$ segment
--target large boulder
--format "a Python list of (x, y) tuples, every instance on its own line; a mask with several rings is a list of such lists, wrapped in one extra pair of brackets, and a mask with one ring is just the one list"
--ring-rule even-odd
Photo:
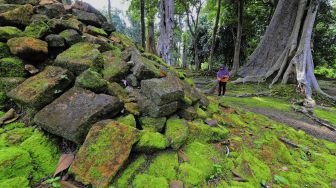
[(102, 36), (107, 37), (108, 35), (103, 29), (99, 28), (90, 25), (86, 27), (85, 32), (92, 35), (97, 36)]
[(88, 34), (89, 33), (85, 33), (82, 35), (83, 41), (94, 44), (98, 44), (99, 46), (98, 48), (100, 52), (104, 52), (114, 50), (117, 48), (111, 43), (111, 41), (105, 37), (101, 36), (96, 36), (98, 37)]
[(0, 14), (6, 12), (13, 10), (19, 7), (21, 7), (21, 5), (13, 4), (4, 4), (0, 3)]
[(151, 153), (157, 151), (166, 149), (169, 145), (169, 143), (166, 137), (160, 133), (154, 132), (143, 131), (140, 138), (139, 142), (136, 143), (135, 148), (134, 146), (135, 151), (147, 153)]
[(19, 4), (23, 5), (28, 4), (36, 5), (41, 1), (39, 0), (5, 0), (6, 3), (13, 4)]
[(120, 113), (122, 106), (122, 104), (118, 98), (103, 94), (96, 94), (90, 91), (80, 88), (74, 87), (68, 91), (37, 113), (34, 119), (35, 123), (47, 131), (67, 139), (76, 143), (80, 144), (84, 141), (85, 137), (92, 125), (94, 123), (103, 118), (111, 118)]
[(182, 119), (170, 118), (167, 122), (165, 134), (169, 141), (172, 148), (176, 150), (180, 148), (186, 141), (189, 133), (188, 125), (186, 124), (185, 120)]
[(45, 70), (34, 76), (29, 78), (8, 93), (8, 96), (13, 99), (17, 103), (21, 105), (36, 108), (41, 108), (46, 105), (53, 101), (54, 99), (60, 95), (60, 93), (70, 86), (74, 78), (71, 72), (65, 69), (58, 67), (50, 66), (46, 66)]
[(32, 61), (39, 61), (43, 60), (47, 57), (48, 53), (48, 43), (41, 40), (30, 37), (17, 37), (19, 38), (14, 38), (10, 39), (7, 43), (10, 49), (11, 53), (20, 57), (20, 58)]
[(139, 107), (140, 113), (143, 116), (147, 116), (156, 118), (161, 117), (165, 117), (173, 114), (178, 110), (179, 106), (179, 102), (177, 101), (172, 102), (167, 104), (161, 105), (157, 105), (149, 99), (141, 95), (138, 95), (137, 98), (138, 103), (137, 103)]
[(155, 79), (145, 80), (141, 81), (141, 88), (140, 92), (143, 94), (157, 105), (162, 105), (181, 100), (182, 99), (184, 95), (183, 91), (183, 87), (175, 80), (167, 78), (163, 78), (159, 79)]
[(49, 18), (58, 18), (65, 14), (66, 14), (66, 12), (62, 3), (51, 3), (53, 4), (40, 5), (35, 7), (34, 11), (38, 14), (46, 15)]
[(76, 79), (76, 86), (82, 87), (82, 88), (90, 90), (94, 92), (102, 92), (107, 90), (107, 88), (108, 82), (102, 78), (102, 76), (98, 73), (89, 69), (79, 75)]
[(104, 63), (104, 68), (102, 72), (105, 79), (112, 82), (115, 81), (119, 81), (125, 77), (128, 73), (130, 69), (130, 65), (128, 64), (119, 57), (114, 57), (110, 58), (104, 58), (106, 59)]
[(132, 127), (120, 124), (118, 122), (110, 120), (105, 120), (95, 124), (90, 130), (83, 145), (81, 147), (70, 169), (71, 173), (75, 174), (75, 178), (85, 184), (91, 184), (97, 187), (107, 187), (120, 168), (121, 168), (128, 158), (132, 148), (133, 144), (137, 142), (139, 138), (139, 134), (138, 130)]
[(48, 46), (52, 48), (60, 48), (65, 47), (65, 42), (64, 38), (59, 35), (53, 34), (51, 34), (47, 36), (46, 37), (45, 39), (47, 43), (48, 41)]
[(159, 118), (143, 117), (139, 119), (141, 120), (140, 121), (142, 129), (151, 132), (161, 132), (163, 129), (166, 123), (166, 119), (165, 117)]
[(135, 75), (138, 80), (142, 80), (154, 78), (159, 78), (160, 76), (160, 70), (156, 63), (140, 55), (136, 54), (135, 54), (133, 55), (132, 56), (132, 61), (133, 61), (135, 65), (132, 69), (133, 74)]
[(77, 74), (79, 74), (87, 69), (91, 67), (98, 67), (103, 66), (103, 61), (102, 63), (99, 59), (100, 53), (98, 49), (96, 49), (94, 45), (89, 43), (77, 43), (62, 53), (58, 55), (55, 61), (55, 64), (59, 66), (67, 68), (73, 72)]
[(62, 31), (59, 35), (65, 39), (66, 43), (70, 46), (82, 41), (82, 37), (81, 36), (76, 30), (72, 29), (68, 29), (63, 31)]
[(10, 10), (6, 12), (0, 14), (0, 25), (4, 26), (8, 25), (12, 25), (22, 27), (28, 25), (29, 25), (31, 16), (33, 15), (33, 6), (29, 4), (26, 5), (22, 6), (21, 6), (12, 10)]
[(7, 42), (7, 40), (12, 38), (20, 36), (20, 35), (22, 32), (21, 30), (15, 27), (9, 26), (3, 26), (5, 27), (0, 27), (0, 41), (5, 42)]
[(88, 25), (92, 25), (97, 27), (101, 27), (104, 22), (105, 22), (104, 17), (97, 14), (84, 11), (76, 9), (73, 9), (72, 12), (75, 17), (79, 20)]

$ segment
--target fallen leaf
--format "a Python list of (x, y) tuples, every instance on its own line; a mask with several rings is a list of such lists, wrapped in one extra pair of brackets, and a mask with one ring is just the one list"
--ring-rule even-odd
[(54, 177), (61, 172), (69, 168), (74, 159), (74, 155), (72, 154), (62, 154), (58, 162), (57, 167), (54, 174)]

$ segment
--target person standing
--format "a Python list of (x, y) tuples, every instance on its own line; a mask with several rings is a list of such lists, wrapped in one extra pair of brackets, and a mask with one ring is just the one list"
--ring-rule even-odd
[(217, 72), (217, 76), (218, 86), (219, 84), (218, 89), (218, 96), (225, 95), (226, 89), (226, 85), (229, 79), (229, 72), (227, 68), (226, 68), (224, 64), (223, 63), (220, 67), (219, 71)]

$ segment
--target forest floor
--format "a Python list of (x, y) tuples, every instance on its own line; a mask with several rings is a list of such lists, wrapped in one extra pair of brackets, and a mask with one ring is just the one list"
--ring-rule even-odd
[[(317, 122), (306, 116), (300, 113), (294, 112), (292, 109), (292, 105), (299, 97), (295, 92), (295, 85), (283, 86), (279, 85), (270, 90), (266, 84), (240, 84), (236, 85), (229, 83), (227, 86), (227, 91), (225, 96), (217, 97), (217, 90), (212, 94), (223, 104), (229, 106), (235, 106), (243, 108), (244, 110), (263, 115), (275, 121), (285, 124), (294, 128), (297, 130), (301, 130), (317, 138), (324, 139), (329, 141), (336, 142), (336, 132), (326, 127), (322, 126)], [(314, 111), (317, 117), (327, 122), (336, 128), (336, 109), (330, 101), (324, 101), (319, 98), (318, 101), (319, 106)], [(196, 75), (193, 78), (196, 87), (205, 92), (213, 85), (214, 78)], [(328, 80), (320, 80), (319, 82), (322, 89), (330, 95), (336, 96), (336, 81)], [(269, 92), (270, 96), (264, 96), (258, 97), (252, 95), (262, 93), (268, 93)], [(251, 97), (238, 97), (246, 94), (251, 95)], [(328, 107), (323, 107), (325, 105)]]

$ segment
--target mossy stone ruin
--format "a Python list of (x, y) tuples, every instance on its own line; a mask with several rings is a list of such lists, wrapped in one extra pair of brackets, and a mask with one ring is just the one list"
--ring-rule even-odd
[[(0, 89), (1, 99), (0, 110), (5, 111), (13, 107), (24, 117), (19, 119), (26, 124), (11, 131), (1, 129), (0, 151), (9, 153), (0, 157), (0, 163), (9, 160), (5, 170), (0, 166), (1, 181), (0, 185), (11, 185), (16, 182), (22, 187), (33, 186), (42, 179), (52, 174), (58, 159), (59, 149), (52, 151), (46, 148), (46, 153), (39, 153), (33, 149), (43, 150), (51, 143), (46, 138), (62, 138), (77, 145), (76, 158), (69, 171), (73, 180), (88, 185), (107, 187), (113, 185), (117, 187), (126, 187), (131, 186), (144, 187), (147, 182), (167, 188), (172, 180), (191, 186), (200, 186), (205, 182), (206, 174), (198, 173), (196, 162), (199, 158), (190, 153), (191, 161), (180, 164), (177, 150), (199, 144), (214, 152), (209, 139), (201, 143), (194, 134), (211, 135), (218, 141), (226, 138), (228, 132), (225, 128), (211, 127), (202, 122), (213, 112), (205, 112), (209, 103), (207, 98), (195, 88), (191, 82), (154, 54), (142, 53), (138, 45), (126, 36), (116, 31), (112, 23), (108, 23), (106, 18), (89, 4), (79, 1), (68, 7), (56, 1), (35, 0), (15, 1), (5, 0), (6, 4), (1, 4), (0, 21)], [(198, 112), (186, 120), (179, 114), (187, 109)], [(212, 165), (217, 162), (207, 155), (207, 164)], [(37, 72), (31, 73), (26, 69), (32, 66), (38, 68)], [(51, 166), (46, 166), (42, 159), (49, 160)], [(201, 179), (191, 176), (196, 173)], [(13, 159), (20, 159), (20, 163), (16, 163)], [(16, 134), (12, 139), (10, 133)], [(33, 164), (33, 161), (37, 162), (42, 164)], [(48, 137), (42, 135), (48, 133)]]

